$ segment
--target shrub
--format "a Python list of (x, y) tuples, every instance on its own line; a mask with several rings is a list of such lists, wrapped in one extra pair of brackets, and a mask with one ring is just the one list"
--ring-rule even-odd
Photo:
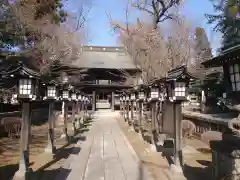
[(182, 130), (183, 138), (190, 138), (193, 134), (196, 128), (195, 124), (191, 121), (189, 120), (182, 120)]
[(208, 144), (209, 144), (210, 141), (217, 140), (222, 140), (222, 133), (217, 131), (207, 131), (203, 133), (202, 132), (201, 139), (202, 141)]

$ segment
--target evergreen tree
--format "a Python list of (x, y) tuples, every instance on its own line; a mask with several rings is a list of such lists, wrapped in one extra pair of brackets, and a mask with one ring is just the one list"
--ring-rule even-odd
[(210, 0), (213, 2), (213, 6), (215, 10), (219, 14), (207, 14), (206, 17), (208, 19), (208, 23), (212, 24), (212, 23), (216, 24), (214, 30), (217, 31), (221, 32), (223, 35), (223, 39), (222, 44), (221, 51), (225, 51), (224, 50), (234, 46), (240, 44), (240, 16), (239, 12), (240, 6), (240, 1), (238, 0), (226, 0), (228, 1), (220, 0)]
[(50, 23), (59, 24), (65, 21), (67, 17), (67, 13), (63, 9), (62, 0), (2, 0), (0, 7), (0, 48), (11, 47), (21, 45), (19, 46), (23, 46), (27, 43), (34, 43), (34, 41), (38, 39), (38, 33), (36, 29), (34, 29), (35, 24), (42, 22), (46, 23), (44, 22)]
[(200, 64), (204, 61), (212, 57), (212, 52), (208, 38), (204, 29), (200, 27), (197, 27), (195, 31), (195, 48), (196, 59), (196, 63), (197, 67), (200, 67)]

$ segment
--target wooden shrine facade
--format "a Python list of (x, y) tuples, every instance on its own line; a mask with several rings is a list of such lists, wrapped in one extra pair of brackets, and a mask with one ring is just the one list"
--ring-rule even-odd
[(129, 76), (133, 76), (140, 72), (138, 68), (134, 65), (133, 61), (123, 47), (111, 47), (89, 46), (83, 46), (82, 49), (82, 53), (80, 56), (79, 60), (75, 61), (71, 66), (79, 68), (85, 70), (80, 79), (75, 84), (78, 88), (90, 97), (92, 101), (92, 110), (96, 110), (102, 108), (110, 108), (115, 109), (120, 107), (119, 94), (121, 91), (132, 87), (125, 85), (126, 77)]

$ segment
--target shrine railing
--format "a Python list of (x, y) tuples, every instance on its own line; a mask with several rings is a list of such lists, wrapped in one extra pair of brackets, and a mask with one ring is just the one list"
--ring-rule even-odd
[(214, 131), (225, 132), (228, 128), (228, 121), (232, 119), (233, 118), (227, 117), (226, 118), (226, 114), (204, 114), (197, 112), (187, 111), (183, 111), (183, 119), (189, 120), (193, 122), (196, 126), (195, 133), (197, 134), (201, 134), (207, 131)]

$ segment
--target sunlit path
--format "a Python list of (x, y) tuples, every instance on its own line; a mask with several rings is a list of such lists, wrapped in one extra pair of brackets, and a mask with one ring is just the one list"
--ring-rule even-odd
[[(81, 179), (88, 180), (141, 180), (150, 179), (146, 172), (140, 172), (143, 171), (140, 167), (138, 163), (138, 159), (129, 143), (121, 131), (115, 118), (118, 113), (104, 110), (106, 111), (97, 111), (97, 112), (91, 126), (89, 126), (89, 130), (86, 134), (86, 141), (83, 141), (80, 145), (81, 150), (79, 154), (74, 156), (73, 160), (69, 166), (71, 172), (66, 179), (69, 180), (77, 180)], [(64, 178), (60, 176), (56, 178)]]

